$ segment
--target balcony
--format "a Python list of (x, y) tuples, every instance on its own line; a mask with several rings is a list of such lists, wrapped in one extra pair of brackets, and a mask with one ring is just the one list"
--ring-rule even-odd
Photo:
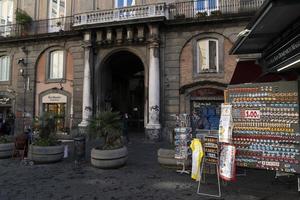
[(158, 4), (146, 5), (126, 7), (122, 8), (118, 8), (110, 10), (97, 11), (86, 13), (78, 14), (74, 16), (74, 22), (73, 26), (75, 27), (85, 25), (99, 24), (115, 22), (134, 20), (150, 18), (168, 18), (168, 9), (167, 11), (166, 6), (163, 2)]
[[(238, 16), (252, 16), (259, 8), (263, 4), (264, 0), (195, 0), (193, 1), (182, 2), (167, 4), (161, 3), (146, 5), (142, 5), (99, 11), (94, 11), (86, 13), (77, 14), (73, 16), (65, 17), (61, 18), (40, 20), (34, 21), (27, 25), (2, 23), (0, 25), (0, 41), (7, 41), (34, 38), (40, 38), (61, 35), (77, 34), (79, 30), (85, 29), (88, 26), (95, 26), (95, 27), (103, 25), (107, 26), (114, 24), (125, 23), (123, 24), (156, 21), (164, 21), (167, 23), (184, 23), (190, 20), (193, 21), (209, 20), (211, 19)], [(4, 21), (0, 18), (0, 22)]]
[(230, 16), (239, 16), (243, 15), (250, 16), (258, 10), (265, 0), (195, 0), (193, 1), (181, 2), (177, 3), (173, 3), (169, 5), (169, 20), (195, 19), (202, 19), (206, 20), (210, 18), (222, 18)]
[(33, 21), (29, 24), (13, 24), (1, 25), (0, 28), (0, 41), (3, 40), (7, 40), (21, 37), (23, 38), (27, 38), (39, 36), (40, 37), (44, 36), (48, 36), (48, 34), (56, 33), (57, 34), (64, 34), (70, 32), (72, 27), (73, 21), (73, 17), (65, 17), (61, 18), (58, 18), (42, 20)]

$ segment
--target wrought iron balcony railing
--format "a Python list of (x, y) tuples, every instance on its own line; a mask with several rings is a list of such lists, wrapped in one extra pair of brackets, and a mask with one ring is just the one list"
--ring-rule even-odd
[(62, 17), (64, 18), (59, 18), (40, 20), (30, 22), (32, 23), (24, 24), (16, 24), (4, 25), (0, 26), (0, 40), (17, 37), (22, 37), (39, 35), (52, 33), (70, 31), (72, 27), (73, 21), (73, 17)]
[(141, 5), (114, 9), (110, 10), (96, 11), (89, 12), (67, 17), (34, 21), (29, 24), (24, 25), (18, 24), (10, 24), (0, 25), (0, 40), (4, 40), (8, 38), (14, 38), (28, 36), (34, 36), (52, 33), (70, 32), (77, 29), (84, 29), (86, 25), (93, 25), (109, 23), (133, 21), (142, 19), (147, 20), (147, 19), (156, 20), (165, 20), (174, 22), (185, 19), (208, 19), (211, 17), (219, 17), (221, 18), (226, 16), (243, 15), (251, 16), (262, 4), (265, 0), (192, 0), (194, 1), (181, 2), (168, 4), (162, 3), (147, 5)]
[(169, 5), (169, 20), (184, 19), (195, 19), (211, 17), (224, 17), (230, 15), (240, 15), (253, 13), (258, 10), (265, 0), (196, 0), (192, 1), (173, 3)]
[(75, 15), (74, 18), (74, 22), (73, 26), (79, 26), (84, 25), (97, 24), (113, 22), (124, 21), (138, 19), (149, 18), (160, 17), (164, 17), (168, 18), (168, 10), (166, 9), (166, 5), (163, 3), (157, 3), (159, 4), (146, 5), (118, 8), (110, 10), (97, 11), (79, 14)]

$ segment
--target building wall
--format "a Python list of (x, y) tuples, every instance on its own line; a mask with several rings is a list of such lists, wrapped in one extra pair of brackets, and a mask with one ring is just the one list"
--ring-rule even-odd
[[(224, 23), (204, 24), (177, 26), (163, 28), (161, 51), (161, 77), (162, 97), (161, 99), (163, 107), (162, 116), (162, 121), (164, 128), (163, 133), (165, 137), (169, 137), (170, 133), (175, 125), (175, 121), (172, 115), (184, 112), (186, 112), (186, 101), (185, 94), (180, 94), (180, 88), (186, 85), (195, 83), (195, 89), (197, 86), (197, 82), (202, 81), (215, 82), (225, 84), (225, 85), (229, 83), (234, 71), (236, 64), (236, 60), (235, 56), (230, 56), (228, 53), (233, 43), (237, 38), (237, 34), (244, 28), (247, 22), (222, 22)], [(194, 72), (193, 71), (194, 64), (193, 57), (196, 53), (193, 48), (192, 39), (202, 34), (208, 34), (212, 33), (222, 35), (224, 38), (224, 72), (219, 74), (205, 75), (197, 77), (193, 77)], [(213, 88), (222, 89), (213, 84), (205, 86)]]
[[(71, 100), (72, 102), (73, 90), (73, 58), (71, 53), (70, 52), (66, 52), (66, 63), (65, 65), (66, 69), (65, 76), (65, 80), (63, 80), (61, 84), (58, 82), (52, 83), (47, 82), (46, 75), (46, 71), (48, 66), (49, 60), (48, 59), (49, 52), (46, 50), (39, 58), (37, 64), (37, 70), (36, 74), (37, 74), (36, 82), (35, 103), (36, 101), (35, 108), (35, 116), (39, 116), (41, 112), (41, 106), (39, 100), (41, 93), (42, 93), (53, 88), (61, 89), (62, 86), (63, 90), (71, 94)], [(63, 48), (59, 48), (60, 50), (64, 50)], [(72, 105), (67, 105), (70, 106)]]
[[(53, 87), (58, 87), (58, 84), (44, 84), (44, 75), (43, 70), (37, 71), (37, 68), (44, 69), (45, 59), (44, 51), (50, 47), (57, 46), (64, 47), (68, 52), (68, 62), (67, 79), (72, 81), (67, 81), (62, 85), (69, 93), (73, 94), (73, 111), (74, 125), (81, 121), (82, 101), (84, 58), (84, 50), (81, 45), (82, 37), (75, 37), (71, 38), (58, 38), (54, 40), (46, 40), (35, 42), (26, 42), (21, 45), (18, 43), (13, 43), (1, 46), (0, 48), (0, 52), (10, 52), (13, 61), (11, 66), (13, 71), (11, 84), (5, 85), (0, 85), (0, 91), (7, 91), (7, 87), (15, 92), (16, 100), (15, 104), (16, 124), (16, 133), (21, 131), (23, 120), (22, 114), (24, 110), (26, 111), (26, 126), (31, 124), (32, 117), (38, 114), (38, 105), (36, 97), (36, 93), (39, 93)], [(19, 70), (21, 67), (25, 69), (25, 73), (28, 73), (29, 81), (29, 90), (25, 90), (25, 96), (24, 93), (24, 81), (28, 82), (20, 75)], [(26, 60), (27, 66), (21, 66), (17, 61), (22, 58)], [(22, 51), (22, 47), (26, 47), (27, 55)], [(25, 103), (25, 109), (24, 108), (24, 101)]]

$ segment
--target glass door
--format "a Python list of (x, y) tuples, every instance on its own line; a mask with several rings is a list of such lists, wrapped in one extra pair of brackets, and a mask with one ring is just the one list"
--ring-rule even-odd
[(44, 112), (50, 113), (55, 115), (55, 130), (59, 132), (63, 131), (65, 127), (65, 116), (66, 104), (64, 103), (46, 103), (48, 104), (44, 104)]
[(49, 16), (49, 28), (48, 26), (49, 32), (57, 32), (61, 30), (64, 30), (64, 18), (66, 15), (66, 0), (50, 0), (49, 7), (49, 12), (48, 10)]

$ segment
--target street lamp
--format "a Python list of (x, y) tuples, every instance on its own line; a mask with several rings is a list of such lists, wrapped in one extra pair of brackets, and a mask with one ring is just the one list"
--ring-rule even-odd
[(23, 78), (24, 83), (23, 94), (23, 114), (22, 116), (23, 118), (22, 130), (24, 133), (25, 129), (25, 124), (26, 106), (26, 92), (29, 88), (29, 78), (28, 73), (26, 68), (27, 68), (28, 63), (26, 62), (28, 55), (28, 49), (27, 51), (26, 47), (22, 47), (21, 49), (24, 53), (26, 56), (26, 58), (21, 58), (18, 60), (18, 64), (20, 67), (19, 72), (20, 74)]

